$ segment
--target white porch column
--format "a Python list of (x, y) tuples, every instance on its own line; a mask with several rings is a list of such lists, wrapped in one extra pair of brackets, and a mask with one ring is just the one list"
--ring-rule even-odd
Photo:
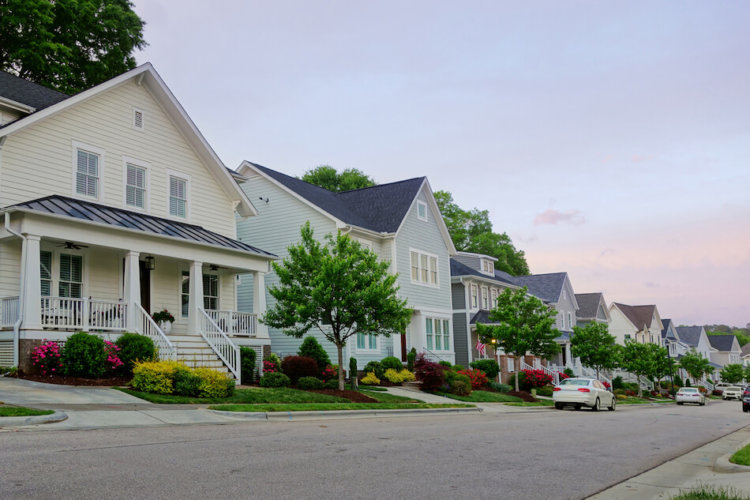
[[(256, 272), (253, 276), (253, 312), (259, 321), (265, 312), (267, 307), (266, 302), (266, 291), (264, 277), (266, 273)], [(257, 323), (256, 338), (269, 338), (268, 327), (258, 321)]]
[(204, 298), (203, 295), (202, 262), (194, 261), (190, 264), (189, 281), (188, 323), (188, 334), (196, 334), (199, 332), (200, 318), (199, 308), (203, 307)]
[(23, 296), (24, 318), (23, 324), (25, 329), (41, 329), (41, 287), (40, 264), (40, 236), (34, 235), (27, 235), (22, 245), (22, 257), (25, 270), (23, 274), (25, 281), (23, 288), (24, 292)]
[(566, 342), (564, 345), (565, 353), (565, 358), (566, 364), (565, 362), (566, 367), (571, 365), (571, 368), (574, 364), (572, 358), (571, 360), (570, 344)]
[(137, 310), (140, 303), (140, 287), (139, 252), (132, 251), (128, 251), (125, 257), (124, 282), (124, 300), (127, 306), (127, 310), (126, 327), (128, 331), (133, 332), (137, 331)]

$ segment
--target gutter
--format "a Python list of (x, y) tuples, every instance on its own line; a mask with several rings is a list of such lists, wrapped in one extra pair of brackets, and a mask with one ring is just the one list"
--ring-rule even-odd
[(23, 317), (24, 305), (23, 300), (25, 293), (25, 284), (26, 264), (27, 260), (25, 255), (26, 247), (26, 237), (12, 228), (10, 224), (10, 212), (6, 211), (4, 221), (5, 230), (22, 239), (22, 262), (20, 272), (20, 287), (18, 307), (18, 317), (13, 327), (14, 337), (13, 364), (17, 367), (19, 363), (20, 333), (20, 327), (23, 322)]

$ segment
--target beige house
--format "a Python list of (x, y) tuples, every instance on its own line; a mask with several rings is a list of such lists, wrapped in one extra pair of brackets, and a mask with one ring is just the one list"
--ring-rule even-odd
[[(273, 255), (236, 238), (235, 216), (252, 218), (257, 212), (231, 171), (227, 170), (151, 65), (146, 64), (74, 96), (61, 94), (6, 73), (0, 73), (0, 224), (0, 365), (18, 365), (22, 369), (28, 368), (30, 350), (44, 339), (64, 341), (71, 332), (85, 330), (114, 338), (122, 331), (134, 331), (152, 337), (163, 356), (227, 369), (239, 377), (238, 344), (254, 345), (260, 351), (270, 343), (266, 330), (256, 320), (265, 308), (262, 292), (247, 313), (237, 313), (237, 290), (239, 274), (251, 274), (261, 290)], [(157, 325), (150, 315), (165, 308), (175, 316), (175, 324)]]
[(615, 336), (617, 342), (624, 345), (626, 341), (631, 340), (640, 343), (651, 343), (662, 345), (662, 321), (656, 305), (638, 305), (634, 306), (613, 302), (609, 308), (609, 333)]

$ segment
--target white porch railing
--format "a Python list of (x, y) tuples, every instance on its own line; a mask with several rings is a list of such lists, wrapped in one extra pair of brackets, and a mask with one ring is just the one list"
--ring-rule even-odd
[(6, 297), (0, 298), (0, 328), (4, 328), (13, 327), (19, 316), (19, 296), (12, 296), (10, 297)]
[(525, 361), (522, 357), (520, 360), (520, 369), (521, 371), (526, 370), (534, 370), (535, 368), (527, 363)]
[(41, 297), (41, 312), (42, 326), (46, 328), (78, 329), (83, 330), (125, 330), (127, 323), (127, 304), (120, 301), (109, 301), (87, 298), (49, 297)]
[(255, 336), (257, 331), (257, 315), (252, 313), (247, 313), (225, 310), (205, 310), (206, 314), (215, 322), (220, 329), (228, 335)]
[(560, 380), (559, 379), (559, 372), (548, 367), (540, 364), (540, 368), (548, 375), (552, 377), (554, 385), (559, 385)]
[(199, 308), (200, 316), (200, 328), (199, 333), (206, 341), (235, 377), (239, 385), (241, 381), (240, 356), (239, 349), (204, 309)]
[(136, 328), (139, 334), (143, 335), (151, 339), (158, 350), (158, 355), (160, 360), (177, 360), (177, 350), (174, 344), (168, 338), (142, 306), (138, 303), (136, 313)]

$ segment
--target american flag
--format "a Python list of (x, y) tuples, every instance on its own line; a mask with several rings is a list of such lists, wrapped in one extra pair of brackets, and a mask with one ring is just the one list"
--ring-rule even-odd
[(486, 348), (484, 344), (479, 340), (478, 340), (476, 345), (476, 349), (481, 357), (486, 357)]

